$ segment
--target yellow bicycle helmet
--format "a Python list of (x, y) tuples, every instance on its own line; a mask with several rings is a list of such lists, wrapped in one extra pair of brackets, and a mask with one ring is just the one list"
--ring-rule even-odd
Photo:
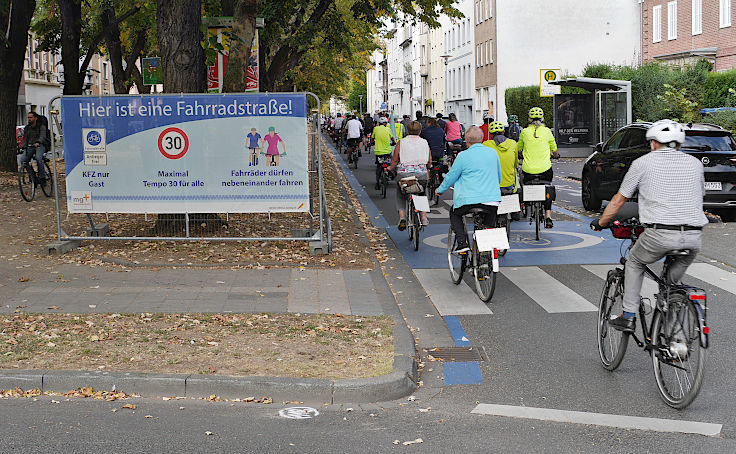
[(488, 127), (488, 132), (491, 133), (500, 133), (504, 131), (504, 127), (502, 123), (498, 121), (493, 121), (495, 122), (490, 123)]
[(542, 108), (538, 107), (534, 107), (530, 109), (529, 114), (529, 118), (532, 119), (543, 119), (544, 115)]

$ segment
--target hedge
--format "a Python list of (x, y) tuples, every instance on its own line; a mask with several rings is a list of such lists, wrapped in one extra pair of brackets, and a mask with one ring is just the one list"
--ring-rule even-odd
[[(539, 85), (532, 85), (530, 86), (517, 87), (506, 89), (505, 96), (506, 111), (507, 115), (517, 115), (522, 126), (525, 126), (528, 116), (529, 110), (533, 107), (541, 107), (545, 113), (547, 123), (551, 126), (553, 107), (553, 97), (539, 97), (540, 90)], [(570, 87), (562, 87), (562, 94), (587, 93), (587, 91), (578, 88)], [(504, 118), (499, 121), (505, 121)]]

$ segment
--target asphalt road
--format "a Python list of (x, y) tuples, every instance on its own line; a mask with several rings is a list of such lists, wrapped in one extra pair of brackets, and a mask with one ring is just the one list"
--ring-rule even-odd
[[(651, 452), (655, 453), (736, 452), (736, 382), (733, 350), (736, 296), (734, 269), (725, 264), (734, 257), (735, 224), (712, 225), (706, 230), (699, 277), (688, 276), (687, 280), (708, 290), (711, 339), (705, 384), (697, 400), (684, 411), (671, 410), (658, 397), (648, 356), (631, 345), (622, 365), (615, 373), (601, 368), (595, 345), (595, 315), (586, 304), (595, 307), (602, 284), (600, 273), (615, 264), (617, 241), (608, 238), (587, 246), (573, 234), (583, 235), (587, 216), (575, 203), (575, 180), (561, 178), (554, 183), (567, 186), (569, 197), (558, 196), (559, 205), (576, 215), (554, 214), (562, 220), (537, 243), (529, 242), (524, 223), (515, 223), (517, 247), (549, 249), (507, 255), (503, 260), (516, 260), (520, 265), (502, 267), (494, 297), (487, 307), (478, 301), (468, 280), (454, 288), (440, 259), (442, 247), (428, 232), (418, 253), (405, 248), (405, 232), (394, 232), (397, 219), (392, 192), (384, 201), (373, 190), (372, 156), (363, 156), (356, 175), (379, 217), (383, 213), (389, 231), (407, 263), (448, 325), (456, 319), (467, 343), (483, 350), (486, 356), (477, 363), (479, 382), (449, 385), (448, 366), (429, 360), (424, 352), (423, 384), (411, 399), (368, 405), (285, 404), (278, 402), (270, 405), (186, 400), (133, 399), (128, 402), (104, 402), (52, 397), (0, 400), (0, 452), (312, 452), (329, 453), (362, 452), (380, 453), (407, 450), (437, 453), (463, 452), (576, 453)], [(480, 404), (507, 405), (535, 412), (536, 408), (608, 414), (621, 423), (617, 427), (505, 417), (471, 413)], [(682, 420), (723, 425), (718, 437), (675, 432), (668, 433), (620, 428), (633, 417), (662, 418), (666, 427), (677, 431)], [(538, 294), (516, 279), (517, 270), (547, 279), (550, 294)], [(279, 415), (279, 409), (308, 405), (320, 412), (309, 419), (288, 419)], [(555, 163), (557, 176), (574, 175), (575, 161)], [(472, 313), (452, 315), (448, 302), (456, 302)], [(431, 227), (446, 231), (446, 218), (433, 217)], [(554, 300), (553, 291), (568, 295), (577, 302)], [(433, 289), (449, 289), (447, 298), (439, 299)], [(124, 403), (136, 404), (136, 410), (122, 409)], [(556, 310), (549, 303), (562, 304)]]

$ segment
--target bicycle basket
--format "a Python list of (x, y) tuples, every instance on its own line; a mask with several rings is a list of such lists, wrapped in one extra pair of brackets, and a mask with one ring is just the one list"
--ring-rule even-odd
[(424, 193), (424, 189), (415, 177), (409, 178), (404, 178), (399, 181), (399, 185), (403, 192), (407, 194), (417, 194)]
[[(613, 236), (618, 239), (628, 239), (632, 238), (632, 233), (634, 230), (634, 228), (627, 226), (612, 226), (612, 232)], [(643, 233), (644, 229), (643, 227), (637, 227), (635, 230), (637, 238)]]

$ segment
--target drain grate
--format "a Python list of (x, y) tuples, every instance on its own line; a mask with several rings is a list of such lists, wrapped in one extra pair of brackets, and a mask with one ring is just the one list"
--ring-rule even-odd
[(448, 362), (484, 361), (488, 358), (482, 347), (464, 346), (459, 347), (441, 347), (429, 349), (424, 349), (424, 354), (432, 357), (438, 360)]

